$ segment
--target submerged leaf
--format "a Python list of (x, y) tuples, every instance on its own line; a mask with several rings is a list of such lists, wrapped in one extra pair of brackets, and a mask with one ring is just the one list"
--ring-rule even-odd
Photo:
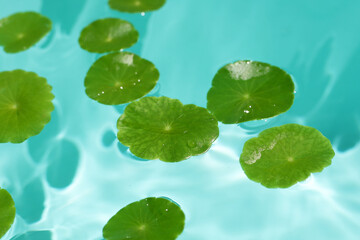
[(54, 109), (52, 102), (54, 96), (51, 92), (52, 87), (48, 85), (46, 79), (38, 76), (36, 73), (30, 72), (26, 72), (22, 70), (16, 70), (12, 71), (0, 72), (0, 143), (10, 142), (15, 143), (20, 143), (32, 136), (39, 134), (51, 118), (51, 113)]
[(125, 110), (124, 114), (119, 118), (117, 126), (119, 131), (117, 136), (120, 142), (125, 145), (130, 147), (130, 151), (136, 156), (145, 159), (159, 159), (166, 162), (175, 162), (187, 159), (192, 156), (201, 154), (207, 151), (218, 136), (219, 132), (218, 123), (214, 116), (205, 109), (191, 104), (185, 106), (178, 100), (165, 97), (146, 97), (128, 105)]
[(0, 237), (1, 239), (10, 228), (14, 221), (15, 217), (16, 210), (15, 209), (15, 204), (10, 194), (4, 189), (0, 189)]
[(0, 45), (4, 46), (4, 51), (8, 53), (15, 53), (26, 50), (35, 44), (51, 30), (52, 26), (51, 20), (44, 16), (38, 13), (34, 12), (20, 12), (7, 17), (0, 20)]
[(286, 111), (292, 106), (294, 98), (294, 84), (290, 76), (284, 71), (277, 67), (264, 63), (252, 61), (239, 61), (234, 63), (226, 65), (218, 71), (213, 80), (212, 86), (207, 95), (207, 108), (216, 116), (218, 120), (226, 124), (239, 123), (254, 120), (258, 120), (275, 116)]
[(153, 11), (158, 9), (162, 7), (165, 4), (166, 0), (109, 0), (109, 5), (112, 9), (124, 12), (136, 13), (141, 12)]
[(107, 52), (116, 51), (130, 47), (137, 42), (139, 35), (137, 31), (131, 23), (127, 21), (121, 19), (113, 18), (108, 18), (104, 19), (100, 19), (93, 22), (83, 29), (80, 36), (79, 41), (80, 46), (84, 49), (90, 52), (103, 53)]
[(311, 173), (320, 172), (326, 167), (331, 164), (331, 160), (335, 154), (332, 148), (331, 142), (317, 130), (313, 128), (295, 124), (287, 124), (282, 126), (268, 129), (260, 133), (258, 137), (250, 139), (245, 143), (243, 151), (240, 158), (240, 162), (243, 169), (248, 178), (269, 188), (286, 188), (291, 186), (298, 182), (305, 180)]
[(103, 104), (112, 105), (116, 105), (130, 102), (144, 96), (154, 88), (159, 78), (159, 72), (152, 63), (132, 53), (126, 52), (119, 52), (106, 55), (98, 59), (92, 66), (88, 72), (85, 79), (86, 94), (91, 98)]
[(128, 239), (137, 240), (153, 239), (154, 240), (174, 240), (182, 233), (185, 223), (185, 215), (179, 206), (168, 199), (151, 197), (130, 204), (123, 208), (110, 219), (103, 229), (103, 237), (107, 240), (124, 240)]

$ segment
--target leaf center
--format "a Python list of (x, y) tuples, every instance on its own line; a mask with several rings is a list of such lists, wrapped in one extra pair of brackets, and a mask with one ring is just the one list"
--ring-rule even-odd
[(143, 225), (140, 225), (138, 229), (141, 231), (144, 231), (146, 229), (146, 225), (145, 224), (141, 224)]
[(17, 37), (19, 40), (24, 38), (25, 35), (23, 33), (19, 33), (18, 35), (17, 33)]
[(165, 125), (164, 130), (166, 132), (168, 132), (172, 130), (172, 128), (170, 124), (166, 124), (168, 125)]
[(243, 96), (244, 99), (249, 99), (250, 98), (250, 94), (249, 93), (245, 93)]

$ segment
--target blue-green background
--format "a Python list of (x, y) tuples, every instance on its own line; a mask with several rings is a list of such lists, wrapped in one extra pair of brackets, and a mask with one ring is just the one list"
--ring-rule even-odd
[[(14, 198), (17, 208), (16, 222), (3, 239), (30, 240), (101, 240), (102, 228), (109, 218), (128, 203), (150, 196), (167, 196), (180, 204), (186, 215), (186, 227), (179, 240), (302, 240), (306, 239), (327, 240), (357, 240), (360, 235), (360, 76), (360, 0), (169, 0), (161, 10), (144, 14), (123, 14), (109, 9), (106, 0), (0, 0), (0, 19), (18, 11), (35, 10), (53, 19), (53, 31), (36, 46), (25, 52), (9, 55), (0, 49), (0, 70), (22, 69), (35, 72), (46, 78), (53, 87), (55, 109), (51, 121), (40, 134), (21, 144), (0, 144), (0, 186), (10, 191)], [(242, 59), (264, 61), (281, 67), (292, 75), (296, 84), (295, 102), (291, 110), (272, 119), (235, 125), (220, 125), (220, 137), (206, 154), (175, 164), (164, 163), (159, 161), (139, 161), (115, 141), (116, 121), (124, 108), (102, 105), (88, 98), (84, 92), (83, 81), (87, 70), (99, 56), (80, 49), (77, 40), (81, 29), (94, 20), (111, 16), (130, 20), (141, 34), (140, 42), (129, 50), (153, 62), (162, 73), (158, 85), (151, 95), (164, 95), (179, 99), (183, 102), (206, 106), (206, 95), (216, 71), (225, 64)], [(268, 189), (247, 179), (238, 162), (244, 142), (266, 128), (292, 122), (317, 127), (332, 142), (337, 154), (331, 166), (289, 189)]]

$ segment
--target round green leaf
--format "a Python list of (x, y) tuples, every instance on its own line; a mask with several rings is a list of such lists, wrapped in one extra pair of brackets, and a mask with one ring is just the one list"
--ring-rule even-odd
[(109, 0), (109, 5), (112, 9), (124, 12), (136, 13), (141, 12), (153, 11), (158, 9), (162, 7), (165, 4), (166, 0)]
[(198, 155), (207, 151), (218, 136), (219, 132), (217, 121), (213, 115), (209, 113), (207, 109), (190, 104), (185, 106), (178, 100), (165, 97), (146, 97), (128, 105), (125, 110), (123, 115), (119, 118), (117, 125), (118, 129), (118, 139), (124, 145), (130, 147), (130, 151), (136, 156), (145, 159), (159, 159), (166, 162), (175, 162), (184, 160), (194, 155)]
[(130, 102), (144, 96), (154, 88), (159, 78), (159, 72), (151, 62), (141, 58), (133, 53), (125, 52), (119, 52), (106, 55), (98, 59), (92, 66), (88, 72), (85, 79), (86, 94), (91, 98), (103, 104), (112, 105), (116, 105)]
[(240, 163), (244, 171), (248, 178), (269, 188), (286, 188), (291, 186), (298, 182), (305, 180), (311, 173), (320, 172), (326, 167), (331, 164), (331, 160), (335, 154), (332, 148), (331, 142), (317, 130), (313, 128), (295, 124), (288, 124), (281, 126), (268, 129), (260, 133), (258, 137), (248, 140), (245, 144), (240, 159)]
[(10, 228), (14, 221), (16, 212), (15, 208), (15, 204), (10, 194), (5, 190), (0, 188), (0, 237), (1, 239)]
[(240, 123), (252, 120), (258, 120), (275, 116), (286, 111), (292, 106), (294, 98), (294, 84), (290, 76), (284, 71), (277, 67), (264, 63), (252, 61), (240, 61), (226, 65), (219, 70), (213, 79), (212, 86), (207, 95), (207, 108), (216, 116), (218, 120), (226, 124)]
[(34, 12), (20, 12), (7, 17), (0, 20), (0, 45), (4, 47), (4, 51), (8, 53), (15, 53), (26, 50), (35, 44), (51, 30), (52, 26), (51, 20), (44, 16), (38, 13)]
[(174, 240), (182, 233), (185, 223), (185, 215), (179, 206), (171, 201), (164, 198), (155, 198), (151, 197), (130, 204), (123, 208), (110, 219), (103, 229), (103, 237), (107, 240), (125, 240), (129, 239), (136, 240)]
[(82, 48), (90, 52), (102, 53), (106, 52), (117, 51), (126, 48), (130, 47), (137, 42), (139, 35), (137, 31), (132, 24), (124, 20), (119, 19), (115, 18), (107, 18), (94, 21), (82, 30), (79, 40), (79, 43)]
[(52, 87), (48, 85), (46, 79), (38, 76), (38, 75), (32, 72), (26, 72), (22, 70), (16, 70), (12, 71), (0, 72), (0, 143), (10, 142), (15, 143), (20, 143), (32, 136), (39, 134), (43, 128), (51, 119), (51, 112), (53, 111), (54, 107), (52, 103), (54, 96), (51, 92)]

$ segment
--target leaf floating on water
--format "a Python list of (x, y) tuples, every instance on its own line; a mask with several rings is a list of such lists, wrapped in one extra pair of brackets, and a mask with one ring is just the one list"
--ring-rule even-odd
[(218, 120), (226, 124), (231, 124), (244, 122), (254, 120), (258, 120), (275, 116), (286, 111), (292, 106), (294, 98), (294, 84), (290, 76), (284, 71), (277, 67), (264, 63), (252, 61), (240, 61), (226, 65), (220, 69), (215, 76), (212, 82), (212, 86), (207, 95), (207, 108), (216, 116)]
[(86, 76), (85, 80), (86, 94), (91, 98), (103, 104), (111, 105), (115, 105), (127, 103), (142, 97), (151, 91), (155, 86), (159, 78), (159, 72), (153, 64), (149, 61), (141, 58), (133, 53), (125, 52), (119, 52), (106, 55), (98, 59), (91, 67)]
[(138, 40), (139, 34), (132, 24), (129, 22), (121, 19), (113, 18), (107, 18), (94, 21), (82, 30), (79, 40), (79, 43), (82, 48), (90, 52), (102, 53), (121, 50), (122, 49), (128, 48), (135, 44)]
[(19, 13), (16, 13), (0, 20), (0, 45), (4, 47), (4, 51), (8, 53), (15, 53), (20, 52), (26, 50), (38, 42), (42, 38), (51, 30), (52, 26), (51, 20), (44, 16), (38, 13), (34, 12), (23, 12)]
[(183, 231), (185, 223), (185, 215), (179, 206), (170, 200), (163, 198), (157, 198), (151, 197), (130, 204), (123, 208), (110, 219), (103, 229), (103, 237), (107, 240), (124, 240), (128, 239), (139, 240), (151, 239), (162, 240), (175, 240)]
[(22, 70), (15, 70), (13, 71), (0, 72), (0, 143), (10, 142), (13, 143), (20, 143), (32, 136), (39, 134), (51, 118), (51, 113), (54, 109), (54, 106), (52, 102), (54, 96), (51, 92), (52, 87), (47, 82), (45, 78), (39, 77), (36, 73), (30, 72), (26, 72)]
[(258, 137), (248, 140), (245, 144), (240, 159), (240, 163), (244, 171), (248, 178), (269, 188), (286, 188), (306, 179), (310, 176), (311, 173), (320, 172), (326, 167), (331, 164), (331, 160), (335, 154), (330, 141), (317, 130), (313, 128), (295, 124), (288, 124), (281, 126), (268, 129), (260, 133)]
[(146, 97), (128, 105), (125, 110), (124, 114), (119, 118), (117, 126), (119, 131), (117, 136), (120, 142), (124, 145), (130, 147), (130, 151), (136, 156), (145, 159), (159, 159), (166, 162), (176, 162), (187, 159), (192, 156), (202, 154), (208, 150), (219, 134), (218, 122), (213, 115), (209, 113), (207, 109), (192, 105), (184, 105), (178, 100), (165, 97)]
[(138, 13), (143, 12), (152, 11), (156, 10), (160, 8), (165, 4), (166, 0), (125, 0), (127, 1), (121, 0), (109, 0), (109, 5), (112, 9), (124, 12), (134, 13)]
[(10, 194), (4, 189), (0, 189), (0, 238), (2, 238), (10, 228), (14, 221), (16, 212), (15, 205), (15, 204)]

